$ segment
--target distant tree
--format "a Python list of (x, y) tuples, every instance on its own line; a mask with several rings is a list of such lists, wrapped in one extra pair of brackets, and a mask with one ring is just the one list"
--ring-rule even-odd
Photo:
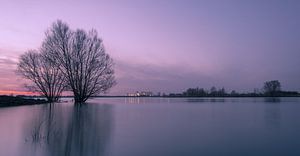
[(224, 87), (220, 89), (219, 88), (218, 95), (219, 96), (225, 96), (227, 94)]
[(213, 96), (217, 96), (217, 90), (215, 86), (211, 87), (210, 91), (210, 95)]
[(279, 92), (280, 94), (281, 89), (281, 85), (279, 81), (277, 80), (271, 80), (273, 81), (268, 81), (264, 83), (264, 87), (263, 87), (265, 95), (270, 96), (274, 96), (278, 95)]
[(206, 92), (204, 88), (200, 88), (199, 90), (198, 88), (198, 95), (201, 96), (207, 96), (208, 92), (207, 94), (207, 90)]
[(212, 87), (210, 90), (210, 92), (205, 90), (205, 89), (197, 87), (198, 88), (189, 88), (185, 91), (184, 91), (182, 95), (185, 96), (201, 97), (204, 96), (228, 96), (224, 87), (220, 89), (216, 90), (218, 89), (216, 87)]
[(259, 94), (260, 93), (258, 88), (254, 88), (253, 93), (255, 94)]
[(230, 94), (232, 96), (237, 96), (239, 94), (234, 90), (232, 90)]
[(207, 92), (202, 88), (188, 88), (184, 93), (183, 91), (183, 96), (191, 96), (196, 97), (203, 96), (207, 96)]
[(51, 59), (66, 77), (68, 82), (68, 86), (74, 94), (75, 102), (78, 103), (82, 103), (92, 96), (94, 96), (107, 91), (110, 88), (116, 83), (114, 76), (113, 61), (110, 57), (105, 51), (102, 40), (98, 36), (96, 30), (92, 30), (88, 32), (78, 29), (75, 31), (71, 30), (67, 24), (59, 20), (58, 19), (46, 33), (46, 37), (42, 45), (42, 49), (46, 52), (46, 56)]
[(46, 97), (49, 102), (53, 102), (57, 101), (60, 97), (62, 92), (64, 89), (66, 85), (66, 79), (65, 77), (55, 65), (48, 59), (36, 51), (31, 50), (22, 55), (21, 56), (19, 60), (17, 72), (25, 78), (31, 81), (32, 83), (31, 85), (27, 85), (27, 87), (30, 91), (37, 92), (41, 93), (41, 95)]

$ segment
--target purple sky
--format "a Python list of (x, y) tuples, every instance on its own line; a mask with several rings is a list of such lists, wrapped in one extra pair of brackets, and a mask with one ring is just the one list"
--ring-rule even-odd
[(0, 1), (0, 90), (11, 90), (24, 91), (21, 86), (24, 82), (22, 78), (16, 76), (14, 72), (19, 55), (30, 49), (35, 49), (39, 47), (44, 37), (44, 32), (55, 20), (60, 19), (68, 23), (71, 28), (82, 28), (88, 30), (94, 27), (103, 39), (108, 53), (114, 58), (116, 65), (116, 75), (118, 83), (109, 94), (123, 94), (140, 90), (159, 92), (180, 92), (189, 87), (199, 86), (206, 88), (213, 86), (224, 87), (230, 90), (234, 89), (240, 91), (251, 91), (255, 88), (261, 88), (264, 81), (277, 79), (281, 82), (284, 89), (300, 91), (300, 0), (251, 0), (247, 1), (235, 0), (209, 0), (205, 1), (197, 0), (174, 0), (156, 1), (152, 0), (120, 1), (77, 1), (71, 0), (67, 1), (55, 0), (48, 1), (38, 0), (34, 1), (12, 0)]

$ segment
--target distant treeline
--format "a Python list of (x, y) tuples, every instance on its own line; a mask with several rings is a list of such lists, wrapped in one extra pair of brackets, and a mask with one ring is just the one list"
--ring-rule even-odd
[(181, 93), (170, 93), (169, 96), (172, 97), (287, 97), (300, 96), (300, 94), (296, 91), (282, 91), (280, 82), (277, 80), (272, 80), (274, 81), (269, 81), (265, 82), (263, 87), (261, 91), (258, 90), (260, 89), (256, 89), (255, 88), (253, 92), (245, 93), (240, 93), (234, 90), (230, 91), (232, 92), (227, 92), (224, 87), (219, 89), (215, 87), (211, 87), (211, 89), (206, 89), (198, 87), (194, 88), (189, 88), (185, 91)]

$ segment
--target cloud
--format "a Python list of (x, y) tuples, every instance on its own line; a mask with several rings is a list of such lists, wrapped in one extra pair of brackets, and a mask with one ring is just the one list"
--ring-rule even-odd
[(23, 85), (25, 82), (25, 80), (24, 80), (16, 74), (17, 61), (16, 57), (10, 57), (5, 55), (4, 56), (2, 52), (0, 56), (0, 90), (13, 90), (22, 91), (24, 90)]
[(13, 66), (17, 64), (17, 62), (13, 59), (6, 58), (4, 57), (3, 59), (0, 55), (0, 66), (4, 65), (2, 66), (12, 65)]
[(111, 90), (110, 94), (125, 94), (129, 92), (142, 91), (165, 92), (180, 92), (187, 88), (187, 87), (191, 87), (199, 85), (204, 84), (203, 82), (208, 82), (210, 78), (202, 73), (194, 70), (188, 66), (184, 65), (168, 65), (168, 66), (153, 64), (140, 64), (142, 63), (137, 64), (120, 60), (116, 60), (116, 73), (117, 85)]

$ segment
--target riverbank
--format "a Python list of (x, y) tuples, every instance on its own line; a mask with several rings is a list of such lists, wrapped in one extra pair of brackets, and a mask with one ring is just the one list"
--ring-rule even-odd
[(42, 99), (36, 99), (20, 97), (16, 96), (17, 97), (13, 96), (0, 95), (0, 107), (18, 106), (27, 105), (31, 105), (42, 104), (47, 103), (47, 101)]

